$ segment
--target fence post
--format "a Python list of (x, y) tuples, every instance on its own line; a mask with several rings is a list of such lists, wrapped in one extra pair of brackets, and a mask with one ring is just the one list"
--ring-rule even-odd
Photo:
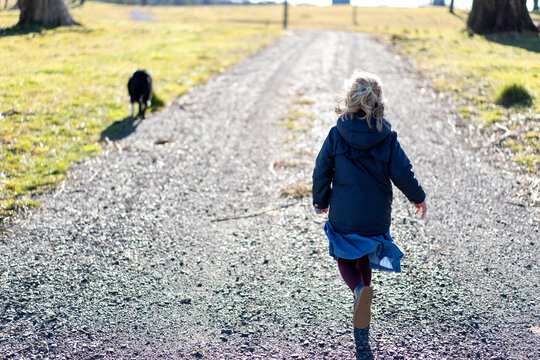
[(286, 0), (284, 2), (284, 15), (283, 24), (283, 28), (286, 29), (288, 24), (288, 1)]

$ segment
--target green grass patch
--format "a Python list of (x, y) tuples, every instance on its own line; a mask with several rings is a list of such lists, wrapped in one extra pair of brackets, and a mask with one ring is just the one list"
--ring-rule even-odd
[(297, 138), (297, 137), (293, 135), (290, 135), (283, 138), (284, 143), (285, 142), (291, 142), (296, 140)]
[(293, 121), (283, 120), (285, 121), (280, 121), (278, 124), (287, 130), (293, 131), (296, 132), (307, 132), (311, 130), (311, 124), (310, 122), (302, 121)]
[[(220, 9), (172, 7), (143, 8), (159, 21), (154, 23), (130, 21), (131, 7), (91, 2), (70, 11), (83, 26), (52, 29), (33, 28), (31, 32), (14, 29), (2, 32), (6, 36), (0, 36), (0, 84), (0, 113), (7, 113), (0, 120), (0, 221), (23, 207), (34, 206), (30, 196), (57, 185), (64, 178), (70, 165), (100, 152), (99, 138), (103, 131), (122, 132), (127, 123), (123, 119), (130, 115), (126, 83), (131, 73), (139, 68), (146, 68), (153, 74), (155, 94), (151, 111), (161, 107), (193, 86), (204, 82), (212, 75), (220, 72), (243, 57), (272, 41), (281, 33), (281, 27), (262, 23), (243, 23), (223, 20), (230, 12), (221, 13)], [(0, 27), (9, 28), (18, 22), (19, 11), (0, 11)], [(210, 9), (214, 16), (208, 16)]]
[(296, 121), (302, 118), (307, 119), (313, 119), (315, 114), (311, 113), (302, 111), (298, 109), (291, 109), (290, 111), (289, 109), (287, 120), (290, 121)]
[(315, 118), (313, 113), (306, 112), (296, 109), (290, 109), (287, 117), (278, 123), (279, 125), (288, 130), (299, 132), (306, 132), (312, 129), (312, 120)]
[[(536, 170), (540, 161), (540, 154), (536, 153), (530, 153), (523, 151), (521, 153), (517, 155), (515, 159), (518, 164), (525, 167), (531, 172), (537, 171)], [(518, 151), (521, 150), (520, 148)]]
[(526, 107), (531, 106), (533, 102), (533, 98), (531, 94), (528, 89), (524, 86), (520, 84), (514, 83), (506, 84), (497, 91), (495, 95), (495, 103), (501, 105), (505, 107), (517, 106)]
[(504, 118), (505, 116), (503, 112), (499, 109), (494, 109), (491, 111), (487, 111), (487, 110), (482, 112), (482, 118), (484, 121), (484, 125), (490, 125), (497, 122), (504, 122)]
[(165, 106), (166, 104), (166, 102), (154, 92), (152, 95), (151, 102), (151, 107), (154, 111), (159, 109)]
[[(41, 204), (38, 202), (27, 198), (25, 199), (18, 199), (2, 206), (0, 209), (3, 218), (10, 218), (22, 213), (26, 213), (29, 210), (40, 206)], [(0, 229), (2, 229), (2, 222), (0, 222)]]
[(293, 104), (298, 105), (310, 105), (314, 104), (314, 101), (308, 99), (302, 98), (304, 99), (297, 99), (293, 101)]

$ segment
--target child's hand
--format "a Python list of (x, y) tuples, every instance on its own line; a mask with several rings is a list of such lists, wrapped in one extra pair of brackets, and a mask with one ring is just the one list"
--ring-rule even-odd
[(419, 213), (421, 210), (421, 218), (423, 219), (425, 214), (427, 210), (427, 205), (425, 199), (422, 203), (418, 204), (413, 204), (415, 205), (417, 209), (415, 213), (415, 215)]
[(317, 208), (318, 204), (314, 204), (315, 208), (316, 215), (317, 214), (324, 214), (328, 213), (328, 208), (324, 209), (319, 209)]

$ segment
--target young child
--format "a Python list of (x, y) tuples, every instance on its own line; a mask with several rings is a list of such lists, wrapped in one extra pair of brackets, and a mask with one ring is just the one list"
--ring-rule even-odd
[(400, 262), (403, 254), (394, 243), (389, 231), (391, 221), (392, 183), (417, 207), (416, 214), (420, 211), (423, 219), (426, 210), (425, 193), (412, 172), (412, 165), (398, 142), (396, 132), (391, 131), (391, 125), (384, 117), (384, 106), (381, 82), (377, 76), (364, 72), (354, 74), (347, 94), (334, 109), (339, 116), (336, 126), (332, 127), (318, 155), (313, 175), (313, 204), (317, 214), (330, 213), (324, 229), (329, 241), (329, 252), (337, 261), (340, 274), (353, 293), (354, 299), (353, 323), (356, 328), (365, 329), (370, 323), (373, 292), (371, 285), (372, 268), (400, 272)]

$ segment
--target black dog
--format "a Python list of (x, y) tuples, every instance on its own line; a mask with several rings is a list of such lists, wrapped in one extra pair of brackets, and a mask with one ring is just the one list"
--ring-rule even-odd
[(134, 104), (136, 101), (139, 105), (139, 112), (137, 117), (141, 116), (144, 120), (146, 110), (150, 105), (152, 97), (152, 80), (151, 76), (149, 72), (145, 70), (136, 70), (131, 76), (128, 81), (128, 91), (130, 96), (131, 106), (131, 118), (133, 118), (134, 112)]

